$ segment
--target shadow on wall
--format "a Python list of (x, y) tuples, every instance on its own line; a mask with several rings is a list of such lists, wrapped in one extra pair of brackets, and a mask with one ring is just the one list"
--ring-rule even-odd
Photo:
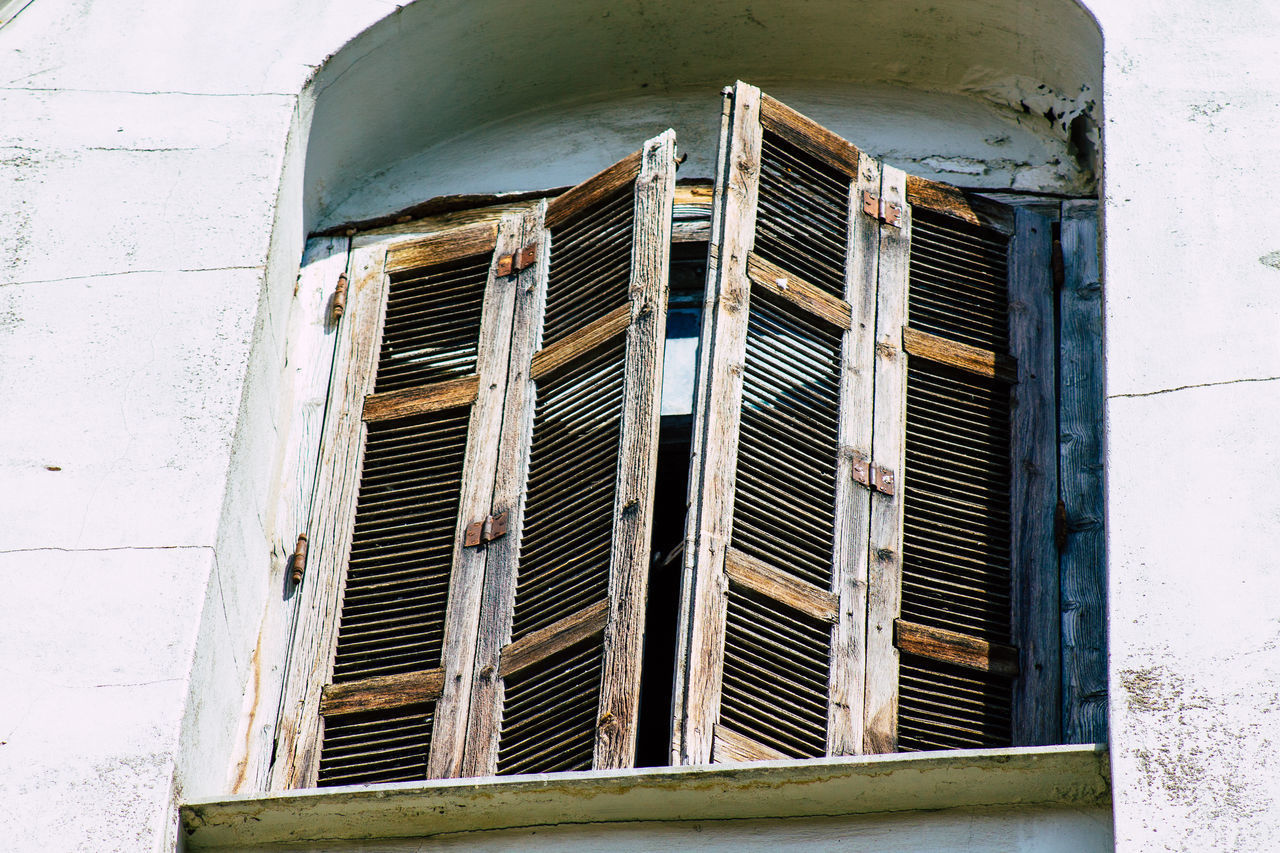
[(672, 125), (691, 159), (680, 177), (710, 177), (721, 86), (740, 78), (756, 83), (846, 135), (871, 152), (923, 175), (967, 186), (1082, 193), (1093, 192), (1101, 105), (1102, 36), (1092, 17), (1073, 0), (955, 0), (942, 8), (922, 2), (819, 0), (798, 4), (781, 0), (676, 2), (664, 0), (621, 6), (583, 0), (550, 0), (536, 5), (499, 0), (417, 0), (360, 34), (328, 61), (304, 94), (306, 156), (303, 211), (307, 231), (374, 216), (438, 195), (530, 190), (572, 184), (636, 148), (641, 139)]

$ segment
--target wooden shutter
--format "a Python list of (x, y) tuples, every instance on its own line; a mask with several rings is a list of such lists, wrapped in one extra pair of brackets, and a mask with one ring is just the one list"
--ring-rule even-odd
[(499, 273), (499, 258), (521, 248), (523, 219), (512, 215), (497, 223), (479, 224), (387, 250), (383, 245), (357, 251), (347, 311), (349, 339), (341, 342), (330, 393), (318, 516), (312, 523), (312, 567), (303, 590), (304, 610), (315, 623), (300, 625), (299, 640), (307, 645), (287, 691), (276, 787), (403, 781), (450, 774), (464, 737), (458, 726), (467, 706), (485, 551), (462, 546), (464, 530), (491, 507), (517, 280)]
[(668, 131), (629, 157), (548, 204), (537, 242), (547, 258), (536, 287), (520, 292), (517, 309), (528, 335), (515, 338), (503, 437), (504, 457), (497, 493), (511, 496), (511, 536), (492, 546), (486, 583), (465, 774), (480, 775), (631, 766), (634, 755), (657, 438), (674, 174), (674, 132)]
[[(875, 496), (870, 546), (873, 554), (901, 555), (901, 559), (873, 560), (870, 582), (867, 746), (874, 751), (985, 747), (1052, 742), (1057, 738), (1057, 586), (1052, 524), (1056, 495), (1053, 295), (1050, 274), (1051, 225), (1043, 218), (984, 200), (940, 184), (907, 177), (902, 240), (894, 248), (882, 242), (880, 265), (909, 269), (904, 317), (882, 280), (878, 335), (887, 346), (898, 333), (906, 358), (879, 358), (876, 371), (875, 434), (878, 454), (903, 453), (900, 497)], [(905, 410), (895, 398), (905, 388)]]
[(856, 148), (750, 86), (740, 83), (727, 92), (709, 265), (714, 304), (704, 327), (686, 566), (690, 604), (680, 630), (683, 677), (676, 687), (677, 761), (688, 763), (851, 753), (860, 747), (866, 550), (867, 497), (853, 482), (853, 470), (870, 458), (871, 329), (863, 319), (874, 312), (876, 221), (853, 216), (862, 191), (878, 191), (879, 167)]

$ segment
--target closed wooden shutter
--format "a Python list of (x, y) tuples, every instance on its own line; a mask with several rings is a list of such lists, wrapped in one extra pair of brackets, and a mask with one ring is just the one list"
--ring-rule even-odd
[[(380, 246), (359, 252), (347, 316), (354, 320), (349, 348), (339, 359), (330, 394), (333, 404), (325, 439), (323, 516), (313, 522), (313, 539), (318, 541), (306, 590), (309, 597), (322, 596), (327, 625), (319, 630), (307, 685), (290, 686), (285, 731), (292, 744), (279, 761), (287, 786), (334, 785), (411, 780), (449, 774), (449, 751), (458, 725), (453, 708), (469, 704), (454, 684), (469, 688), (484, 552), (462, 547), (464, 528), (490, 506), (506, 378), (516, 282), (496, 271), (499, 256), (519, 248), (523, 223), (518, 215), (458, 230), (388, 250)], [(465, 681), (448, 677), (462, 671)]]
[(875, 221), (853, 217), (855, 197), (878, 186), (878, 166), (851, 145), (745, 83), (728, 92), (712, 232), (713, 316), (706, 322), (697, 421), (686, 572), (691, 573), (691, 603), (681, 627), (684, 673), (677, 695), (678, 760), (684, 764), (857, 752), (861, 738), (861, 697), (866, 551), (852, 544), (865, 539), (868, 504), (853, 482), (853, 469), (870, 457), (871, 329), (856, 319), (875, 311)]
[(674, 176), (674, 132), (649, 140), (642, 150), (549, 203), (537, 240), (546, 260), (537, 287), (521, 293), (517, 309), (528, 334), (515, 340), (502, 443), (506, 449), (497, 494), (512, 496), (511, 536), (492, 546), (486, 588), (465, 774), (470, 775), (623, 767), (633, 764), (656, 453)]

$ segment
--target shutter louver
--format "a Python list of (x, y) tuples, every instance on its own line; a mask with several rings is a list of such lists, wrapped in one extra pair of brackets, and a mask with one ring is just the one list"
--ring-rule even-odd
[(514, 342), (503, 445), (516, 450), (504, 462), (497, 491), (516, 494), (510, 536), (494, 545), (486, 585), (466, 773), (480, 775), (631, 766), (633, 762), (657, 435), (674, 175), (674, 133), (668, 131), (638, 152), (548, 204), (538, 240), (548, 254), (540, 285), (521, 293), (517, 310), (532, 335)]
[(852, 261), (850, 245), (862, 246), (866, 238), (849, 216), (852, 200), (864, 181), (864, 159), (854, 147), (741, 82), (729, 94), (713, 231), (721, 239), (710, 261), (715, 302), (712, 339), (703, 341), (707, 388), (699, 395), (696, 460), (686, 572), (692, 570), (692, 605), (681, 628), (687, 675), (678, 685), (679, 759), (684, 763), (817, 756), (856, 750), (861, 705), (846, 701), (861, 678), (861, 610), (854, 580), (865, 564), (848, 558), (857, 514), (849, 471), (858, 444), (865, 460), (868, 449), (851, 402), (857, 392), (848, 367), (859, 358), (852, 303), (863, 304), (865, 268)]

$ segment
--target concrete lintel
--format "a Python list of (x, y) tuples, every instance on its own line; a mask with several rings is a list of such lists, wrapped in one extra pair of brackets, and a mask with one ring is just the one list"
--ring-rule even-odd
[(973, 807), (1098, 806), (1110, 803), (1109, 770), (1105, 746), (1084, 745), (869, 756), (735, 765), (543, 774), (474, 780), (439, 780), (415, 783), (346, 787), (192, 802), (180, 808), (189, 851), (293, 842), (423, 837), (470, 831), (603, 822), (709, 820), (829, 816)]

